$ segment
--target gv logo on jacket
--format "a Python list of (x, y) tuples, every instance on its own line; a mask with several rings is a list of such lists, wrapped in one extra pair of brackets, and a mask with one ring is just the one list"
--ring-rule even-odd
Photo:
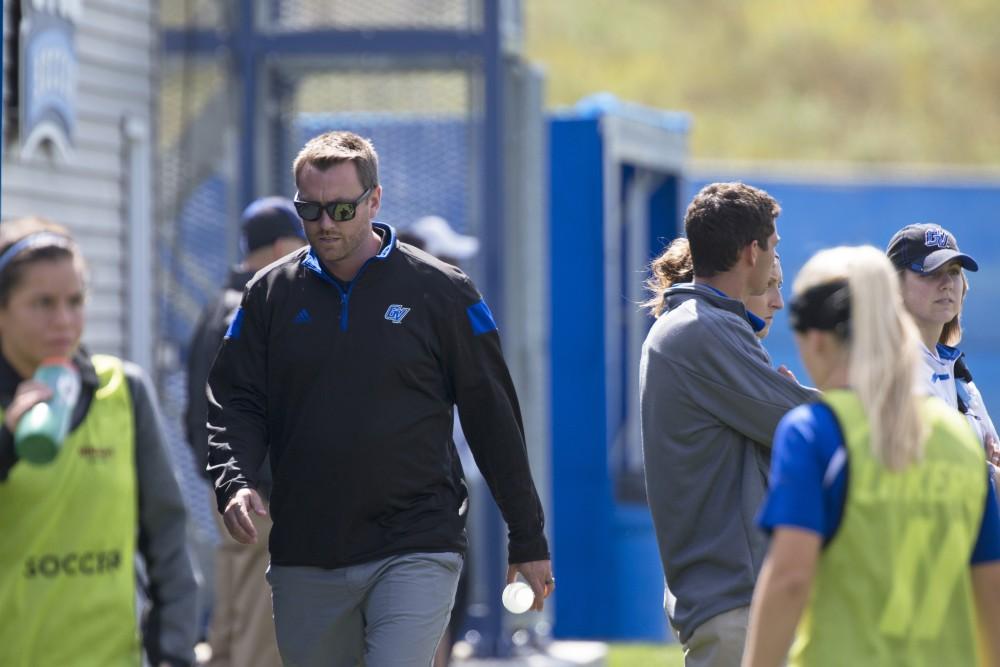
[(394, 324), (400, 324), (405, 317), (410, 312), (410, 308), (398, 304), (394, 304), (389, 306), (384, 316), (386, 320), (390, 321)]

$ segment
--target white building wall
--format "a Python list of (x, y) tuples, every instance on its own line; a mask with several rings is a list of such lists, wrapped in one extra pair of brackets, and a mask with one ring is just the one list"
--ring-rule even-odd
[[(148, 363), (153, 345), (152, 339), (129, 344), (130, 303), (153, 305), (153, 266), (130, 267), (128, 202), (133, 187), (149, 190), (149, 182), (130, 183), (129, 154), (124, 125), (126, 119), (138, 120), (148, 128), (153, 127), (156, 92), (156, 55), (158, 47), (157, 0), (82, 0), (82, 14), (76, 26), (76, 49), (78, 64), (75, 147), (64, 159), (47, 150), (26, 158), (21, 155), (20, 136), (5, 144), (2, 168), (2, 219), (39, 214), (68, 227), (78, 239), (90, 268), (90, 289), (84, 340), (92, 352), (106, 352)], [(4, 0), (4, 100), (10, 95), (12, 56), (9, 39), (17, 28), (10, 20), (14, 0)], [(149, 279), (140, 282), (144, 291), (141, 295), (130, 289), (130, 271), (148, 272)], [(5, 124), (15, 120), (17, 111), (5, 105)], [(146, 174), (153, 174), (152, 151), (146, 151)]]

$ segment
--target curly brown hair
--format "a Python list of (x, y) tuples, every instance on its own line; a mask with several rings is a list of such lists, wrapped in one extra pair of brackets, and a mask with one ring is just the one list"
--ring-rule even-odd
[(695, 276), (709, 278), (730, 270), (736, 263), (741, 250), (756, 240), (762, 250), (768, 250), (768, 240), (775, 230), (775, 222), (781, 211), (777, 201), (763, 190), (741, 183), (715, 183), (705, 186), (691, 201), (685, 215), (685, 231), (690, 244)]

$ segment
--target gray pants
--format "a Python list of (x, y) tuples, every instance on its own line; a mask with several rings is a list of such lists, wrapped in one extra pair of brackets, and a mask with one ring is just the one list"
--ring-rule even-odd
[(271, 587), (278, 649), (286, 667), (428, 667), (448, 622), (463, 561), (458, 553), (413, 553), (331, 570), (311, 567), (270, 566), (267, 577)]
[(695, 629), (688, 641), (683, 645), (685, 667), (735, 667), (740, 665), (743, 653), (749, 617), (749, 607), (741, 607), (720, 614), (709, 619)]

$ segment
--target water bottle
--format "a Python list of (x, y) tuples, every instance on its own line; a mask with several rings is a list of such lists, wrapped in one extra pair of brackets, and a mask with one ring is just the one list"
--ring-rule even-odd
[(505, 608), (512, 613), (519, 614), (526, 612), (533, 604), (535, 599), (534, 592), (528, 584), (522, 581), (516, 581), (507, 585), (503, 591), (502, 596), (502, 603)]
[(23, 415), (18, 424), (14, 436), (15, 451), (20, 459), (36, 465), (46, 464), (55, 459), (69, 430), (72, 414), (80, 392), (80, 378), (77, 370), (67, 358), (50, 358), (42, 361), (34, 376), (36, 380), (43, 382), (53, 391), (52, 397), (47, 401), (36, 404)]

